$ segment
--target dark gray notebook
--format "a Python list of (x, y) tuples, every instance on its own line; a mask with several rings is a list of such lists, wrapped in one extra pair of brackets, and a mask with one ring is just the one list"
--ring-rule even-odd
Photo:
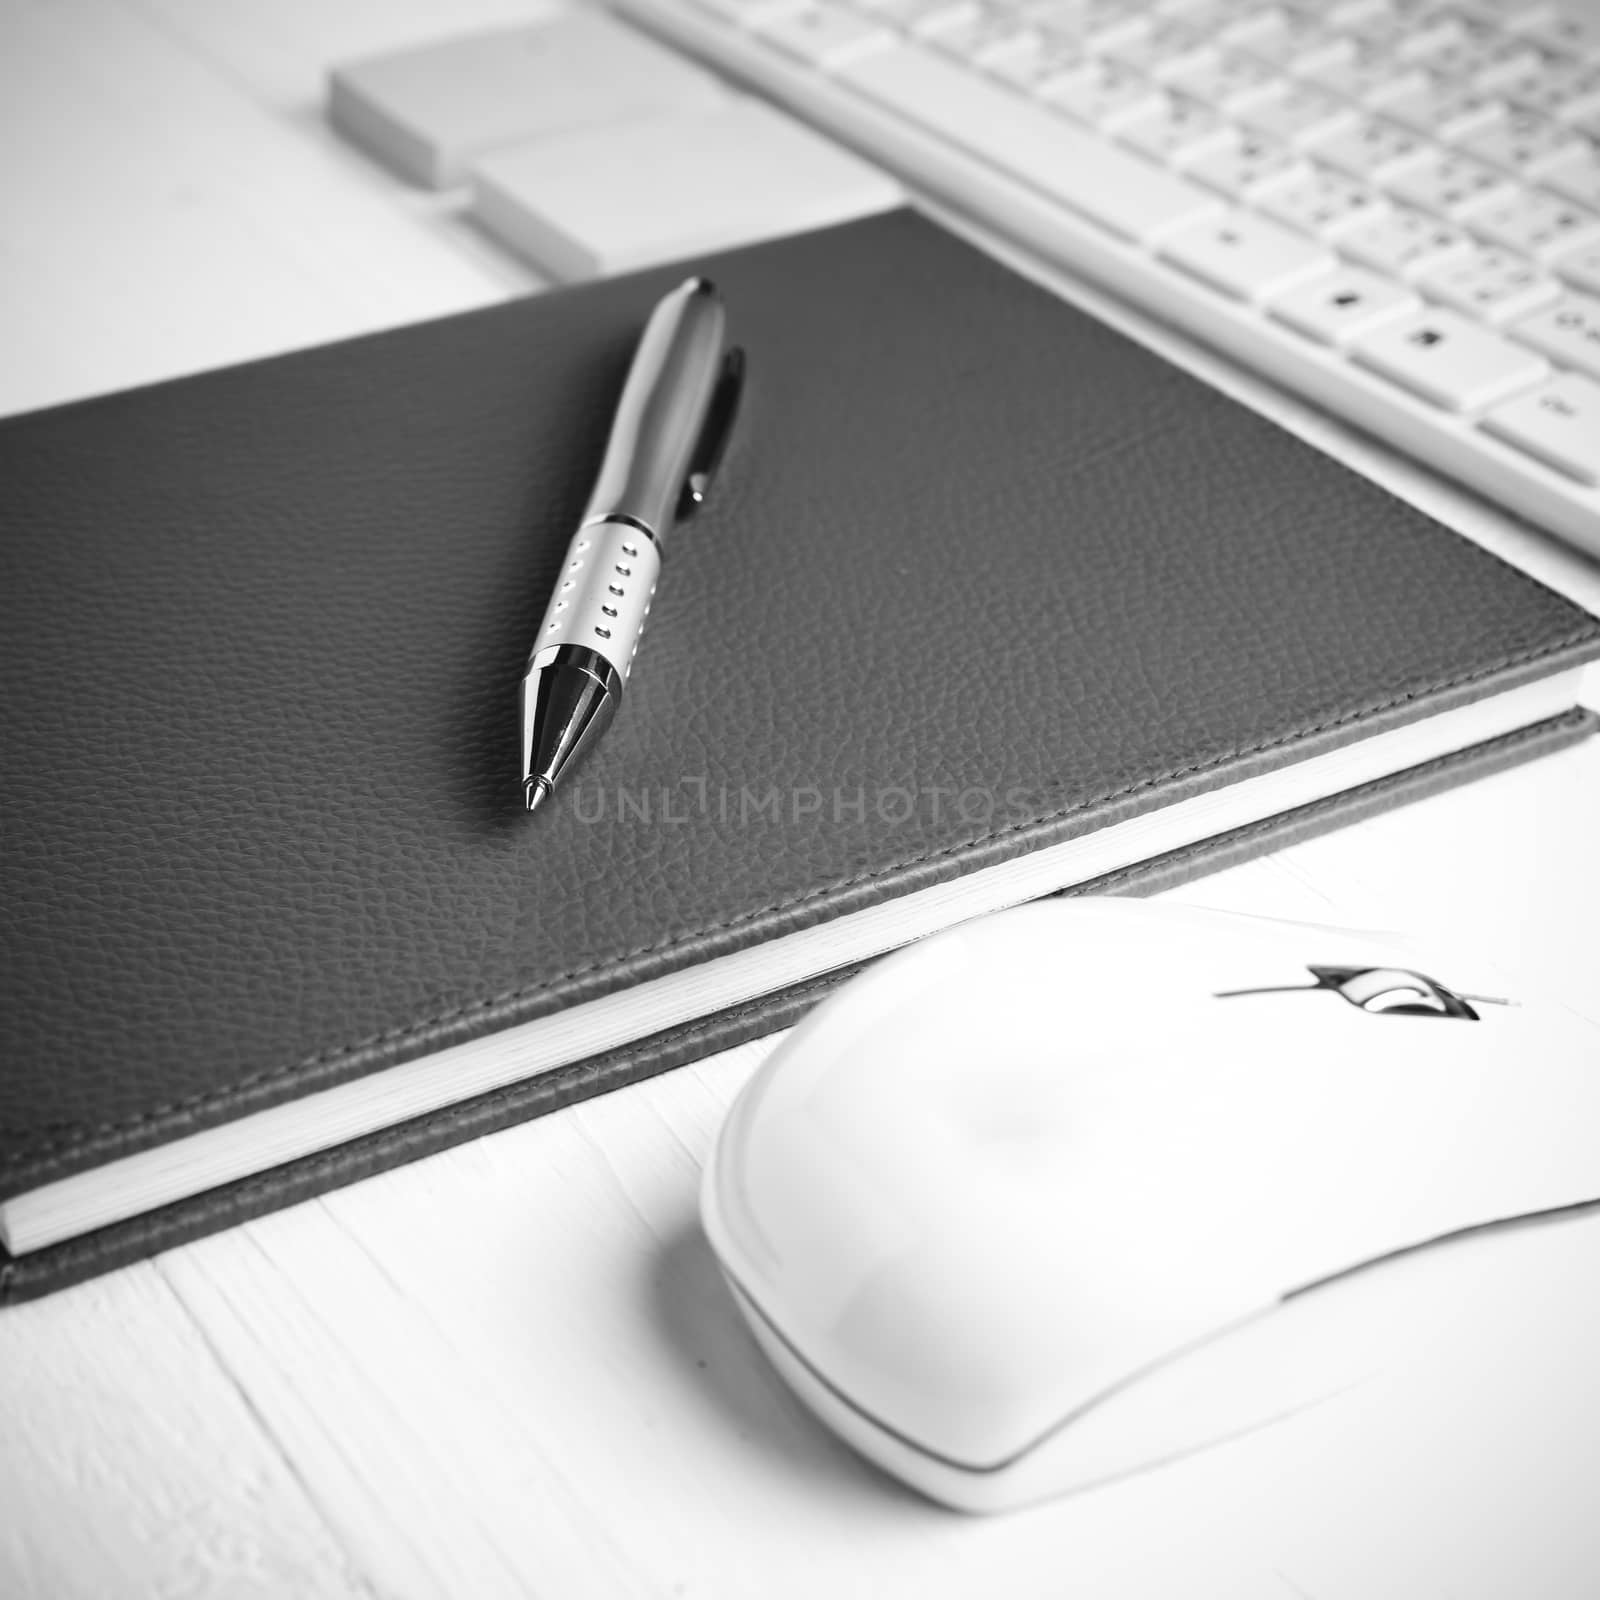
[[(1600, 651), (1595, 621), (1440, 526), (908, 212), (694, 262), (719, 282), (750, 367), (744, 414), (710, 506), (675, 534), (628, 695), (605, 741), (557, 803), (527, 817), (518, 784), (517, 683), (594, 469), (635, 338), (654, 299), (689, 268), (648, 273), (0, 423), (0, 812), (5, 943), (0, 1048), (0, 1296), (18, 1299), (781, 1025), (854, 964), (934, 926), (1040, 892), (1158, 883), (1581, 737), (1571, 671)], [(259, 1170), (267, 1134), (295, 1128), (297, 1159)], [(182, 1156), (183, 1194), (139, 1161), (157, 1147)]]

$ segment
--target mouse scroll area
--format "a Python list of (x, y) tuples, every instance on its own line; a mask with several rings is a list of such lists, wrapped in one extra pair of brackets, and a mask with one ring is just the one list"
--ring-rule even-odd
[(1329, 993), (1372, 1015), (1405, 1015), (1473, 1022), (1482, 1019), (1474, 1004), (1508, 1005), (1503, 998), (1460, 995), (1434, 979), (1408, 968), (1360, 966), (1334, 966), (1310, 964), (1306, 969), (1310, 982), (1287, 987), (1219, 991), (1217, 999), (1247, 999), (1266, 994), (1293, 993)]
[(1600, 1122), (1600, 1053), (1592, 1036), (1551, 1043), (1528, 1011), (1484, 1006), (1484, 1021), (1366, 1008), (1346, 994), (1306, 994), (1322, 970), (1373, 974), (1372, 993), (1431, 996), (1390, 978), (1409, 963), (1358, 938), (1122, 900), (1031, 906), (934, 938), (879, 965), (816, 1010), (757, 1073), (731, 1113), (706, 1174), (703, 1211), (711, 1242), (763, 1348), (810, 1405), (874, 1459), (948, 1503), (979, 1509), (1014, 1504), (1138, 1469), (1254, 1427), (1358, 1380), (1395, 1334), (1393, 1285), (1412, 1273), (1396, 1254), (1486, 1224), (1584, 1202), (1600, 1194), (1600, 1162), (1577, 1130)]

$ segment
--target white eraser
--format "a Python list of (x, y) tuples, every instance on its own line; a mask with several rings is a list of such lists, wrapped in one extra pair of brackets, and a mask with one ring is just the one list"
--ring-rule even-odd
[(331, 74), (328, 113), (337, 127), (375, 157), (415, 182), (440, 189), (464, 181), (467, 165), (490, 150), (569, 130), (635, 118), (701, 110), (728, 101), (730, 94), (714, 76), (630, 28), (597, 12), (561, 15), (531, 26), (475, 34), (346, 65)]
[(487, 228), (553, 276), (570, 280), (613, 274), (849, 220), (904, 203), (902, 190), (886, 175), (764, 103), (746, 99), (689, 117), (654, 119), (590, 129), (494, 153), (474, 165), (472, 211)]

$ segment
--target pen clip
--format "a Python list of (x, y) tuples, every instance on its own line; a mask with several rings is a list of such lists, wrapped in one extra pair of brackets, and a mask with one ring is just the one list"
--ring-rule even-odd
[(704, 504), (722, 460), (738, 411), (745, 374), (744, 349), (735, 346), (726, 353), (688, 469), (676, 511), (677, 520), (683, 520)]

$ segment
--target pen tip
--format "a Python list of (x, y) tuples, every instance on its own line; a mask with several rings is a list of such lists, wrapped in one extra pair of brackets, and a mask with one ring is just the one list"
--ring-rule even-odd
[(544, 799), (553, 792), (553, 786), (545, 778), (533, 778), (525, 782), (525, 804), (528, 812), (534, 812)]

